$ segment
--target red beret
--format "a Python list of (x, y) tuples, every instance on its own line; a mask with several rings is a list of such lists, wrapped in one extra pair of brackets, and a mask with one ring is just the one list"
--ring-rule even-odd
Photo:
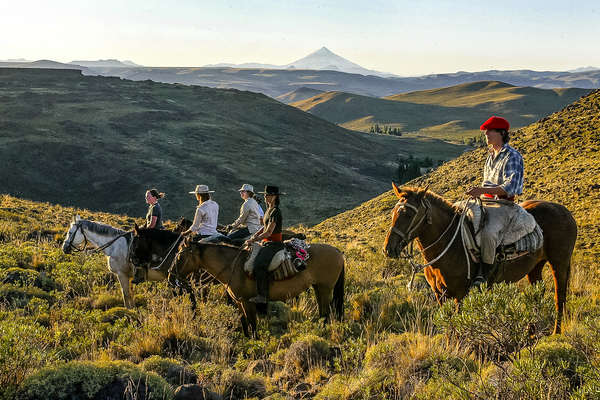
[(496, 116), (492, 116), (486, 121), (481, 125), (480, 129), (483, 130), (491, 130), (493, 129), (506, 130), (508, 131), (510, 126), (508, 121), (505, 119), (501, 117)]

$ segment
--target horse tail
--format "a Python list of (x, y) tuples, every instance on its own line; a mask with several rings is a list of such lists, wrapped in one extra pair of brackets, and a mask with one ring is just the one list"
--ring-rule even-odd
[(333, 297), (332, 302), (334, 310), (336, 317), (339, 321), (343, 321), (344, 309), (344, 294), (345, 272), (345, 268), (343, 265), (340, 274), (336, 282), (333, 292)]

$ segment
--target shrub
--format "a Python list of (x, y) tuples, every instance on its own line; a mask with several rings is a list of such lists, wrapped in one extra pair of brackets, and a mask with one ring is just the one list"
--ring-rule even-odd
[(529, 286), (522, 292), (516, 285), (500, 283), (482, 291), (473, 291), (463, 300), (459, 311), (455, 313), (455, 304), (448, 302), (442, 307), (436, 316), (435, 323), (441, 330), (450, 336), (455, 337), (462, 343), (477, 351), (480, 356), (496, 359), (512, 359), (512, 353), (528, 345), (533, 344), (536, 340), (550, 332), (554, 322), (554, 307), (550, 292), (546, 292), (542, 282), (533, 286)]
[(0, 302), (6, 303), (15, 308), (22, 308), (26, 306), (32, 298), (39, 298), (45, 300), (50, 303), (54, 303), (54, 296), (36, 287), (23, 287), (10, 284), (0, 284)]
[(266, 391), (264, 378), (257, 376), (247, 376), (239, 372), (229, 369), (222, 373), (219, 386), (222, 388), (221, 394), (225, 400), (240, 400), (250, 398), (261, 398), (265, 397)]
[(289, 347), (285, 354), (284, 363), (284, 371), (290, 375), (304, 375), (312, 368), (318, 366), (326, 366), (331, 362), (337, 354), (327, 341), (319, 337), (312, 335), (307, 335), (300, 338)]
[(29, 373), (38, 368), (55, 359), (55, 355), (52, 349), (52, 338), (48, 331), (39, 325), (18, 319), (7, 319), (0, 321), (0, 397), (10, 398), (11, 394)]
[(128, 399), (169, 399), (173, 397), (172, 391), (168, 383), (164, 379), (153, 373), (146, 372), (130, 362), (100, 362), (72, 361), (62, 365), (44, 368), (27, 378), (21, 386), (20, 393), (23, 400), (62, 399), (120, 399), (124, 397)]
[(186, 367), (176, 360), (171, 358), (165, 358), (158, 356), (153, 356), (143, 361), (141, 365), (144, 370), (156, 373), (172, 385), (175, 386), (191, 383), (196, 383), (197, 379), (197, 376), (192, 369)]
[(137, 315), (135, 311), (128, 309), (124, 307), (115, 307), (103, 312), (101, 318), (100, 317), (101, 322), (113, 323), (118, 320), (122, 318), (127, 318), (128, 321), (137, 321)]

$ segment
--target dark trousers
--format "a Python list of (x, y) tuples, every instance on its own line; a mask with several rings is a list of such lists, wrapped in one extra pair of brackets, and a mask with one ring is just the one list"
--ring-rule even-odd
[(250, 236), (250, 233), (247, 227), (245, 227), (234, 231), (228, 234), (227, 237), (232, 240), (243, 239), (244, 239)]
[(284, 248), (283, 242), (270, 242), (272, 241), (264, 243), (256, 257), (254, 264), (254, 274), (257, 285), (258, 294), (263, 296), (268, 299), (268, 287), (269, 283), (268, 278), (268, 267), (273, 257), (276, 253)]

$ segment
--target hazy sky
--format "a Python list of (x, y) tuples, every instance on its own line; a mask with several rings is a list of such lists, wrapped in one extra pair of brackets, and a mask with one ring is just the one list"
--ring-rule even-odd
[(70, 0), (18, 1), (0, 0), (0, 58), (51, 59), (62, 62), (111, 58), (126, 59), (148, 66), (197, 66), (221, 62), (259, 62), (275, 64), (287, 64), (323, 46), (342, 56), (367, 68), (404, 75), (417, 75), (437, 72), (472, 71), (494, 69), (564, 70), (590, 65), (600, 67), (600, 1), (553, 1), (425, 1), (383, 0), (341, 1), (284, 0), (206, 1), (105, 0), (101, 1)]

